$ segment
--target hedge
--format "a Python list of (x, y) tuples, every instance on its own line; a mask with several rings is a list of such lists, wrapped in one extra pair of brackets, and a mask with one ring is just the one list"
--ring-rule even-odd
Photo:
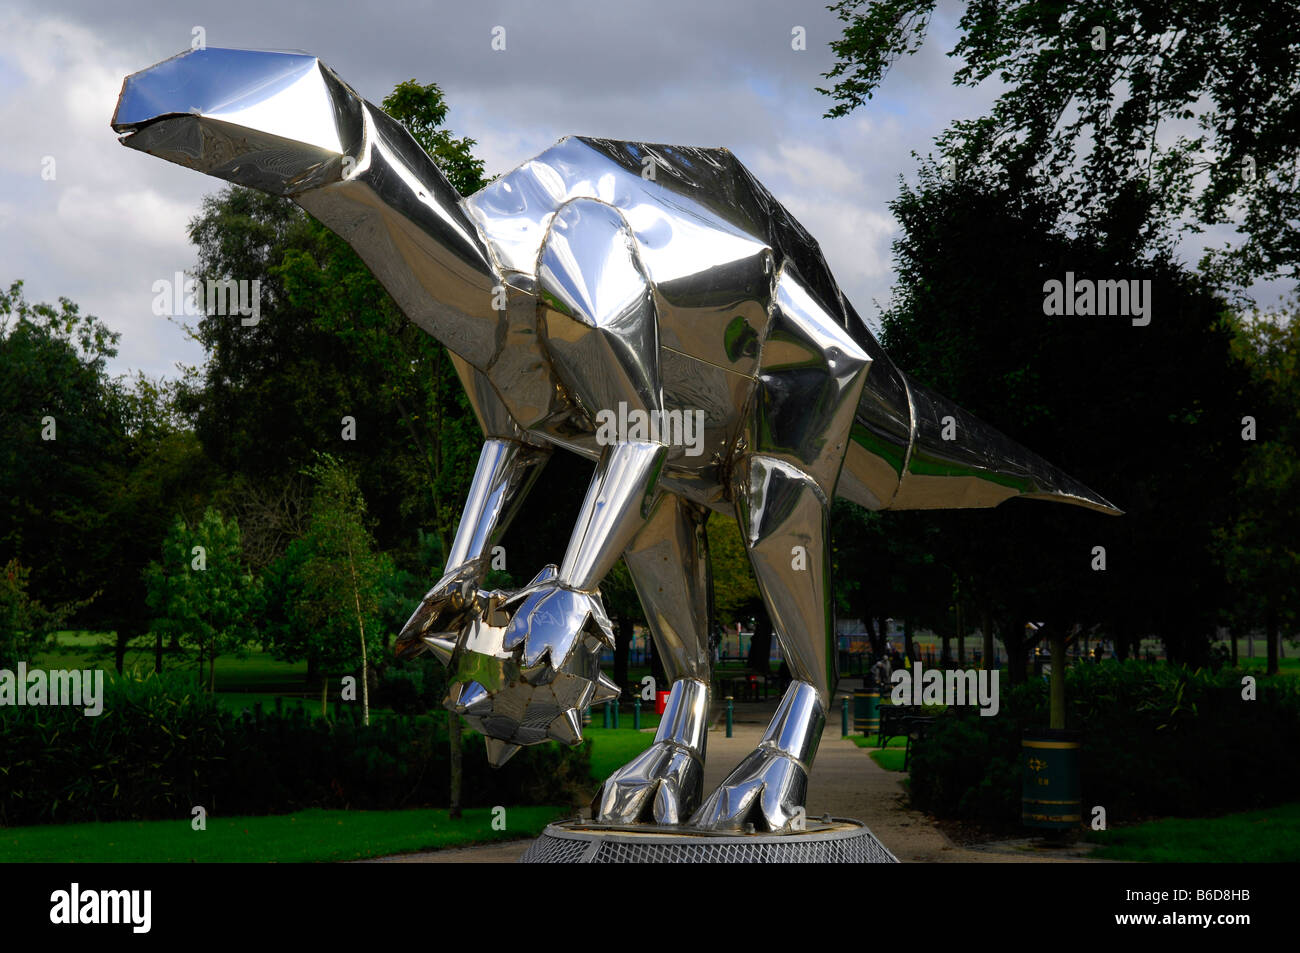
[[(0, 825), (11, 826), (56, 822), (189, 818), (194, 806), (225, 815), (284, 813), (310, 808), (388, 809), (447, 806), (449, 797), (449, 761), (445, 715), (378, 718), (365, 727), (353, 708), (333, 721), (309, 716), (300, 709), (231, 713), (187, 679), (169, 675), (106, 679), (104, 712), (87, 718), (80, 709), (56, 707), (7, 707), (0, 710)], [(462, 806), (579, 804), (590, 786), (590, 743), (571, 749), (552, 744), (524, 748), (501, 770), (487, 765), (482, 735), (464, 732)]]
[[(1170, 816), (1210, 816), (1293, 801), (1300, 786), (1300, 691), (1296, 679), (1258, 677), (1256, 701), (1242, 700), (1244, 672), (1226, 669), (1215, 672), (1131, 660), (1076, 665), (1067, 670), (1067, 727), (1082, 732), (1080, 771), (1085, 813), (1092, 804), (1105, 806), (1109, 820)], [(910, 795), (915, 805), (938, 816), (1002, 825), (1019, 821), (1021, 792), (1020, 742), (1023, 729), (1046, 727), (1049, 717), (1048, 690), (1042, 679), (1002, 691), (1000, 714), (982, 718), (975, 709), (953, 709), (937, 720), (910, 760)]]

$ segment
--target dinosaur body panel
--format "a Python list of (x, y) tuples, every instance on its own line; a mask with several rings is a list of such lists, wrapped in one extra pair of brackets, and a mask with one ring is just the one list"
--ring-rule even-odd
[[(810, 234), (728, 150), (569, 137), (463, 200), (501, 275), (522, 285), (534, 286), (539, 251), (553, 217), (570, 202), (589, 199), (619, 209), (626, 219), (654, 287), (665, 410), (704, 410), (707, 448), (701, 458), (670, 451), (666, 478), (675, 491), (720, 511), (731, 512), (720, 476), (744, 439), (743, 412), (759, 390), (765, 366), (781, 364), (781, 340), (769, 342), (773, 326), (797, 310), (803, 320), (841, 327), (868, 359), (870, 369), (846, 449), (837, 494), (870, 509), (991, 506), (1017, 494), (1064, 498), (1105, 510), (1109, 505), (1078, 483), (943, 398), (907, 380), (842, 293)], [(594, 439), (563, 415), (540, 426), (541, 433), (591, 458), (600, 456)], [(802, 307), (780, 310), (776, 288), (784, 269), (797, 276)], [(514, 406), (507, 389), (501, 395), (523, 430), (539, 424), (531, 405)], [(805, 399), (795, 380), (767, 388), (767, 398)], [(942, 438), (946, 416), (952, 416), (962, 440)]]

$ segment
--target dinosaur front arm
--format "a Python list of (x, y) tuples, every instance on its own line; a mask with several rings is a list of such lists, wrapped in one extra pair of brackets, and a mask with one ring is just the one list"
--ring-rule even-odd
[(502, 645), (509, 651), (523, 644), (522, 663), (526, 672), (549, 658), (549, 665), (559, 669), (583, 643), (594, 647), (599, 641), (612, 648), (614, 644), (612, 629), (596, 588), (646, 522), (652, 510), (657, 482), (668, 448), (657, 442), (627, 441), (608, 447), (598, 463), (560, 568), (548, 567), (527, 587), (510, 598), (505, 605), (510, 618)]
[(473, 594), (487, 573), (492, 547), (504, 532), (550, 454), (550, 450), (506, 438), (490, 437), (484, 443), (454, 540), (446, 556), (442, 577), (425, 596), (396, 639), (395, 650), (400, 657), (410, 657), (425, 651), (423, 636), (453, 630), (462, 623), (461, 616), (471, 610)]
[(566, 588), (589, 592), (595, 590), (648, 519), (667, 449), (662, 443), (648, 442), (622, 442), (607, 448), (601, 458), (587, 492), (556, 579), (557, 584)]
[(464, 506), (462, 515), (455, 537), (444, 562), (447, 573), (469, 563), (481, 564), (485, 575), (490, 549), (506, 530), (550, 454), (550, 450), (504, 438), (492, 437), (485, 440)]

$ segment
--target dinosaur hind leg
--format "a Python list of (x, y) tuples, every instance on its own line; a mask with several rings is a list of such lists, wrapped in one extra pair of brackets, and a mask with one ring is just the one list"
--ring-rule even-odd
[(593, 815), (602, 821), (622, 823), (653, 821), (662, 824), (678, 824), (700, 803), (709, 699), (710, 661), (708, 635), (711, 583), (704, 523), (708, 512), (676, 496), (665, 493), (648, 523), (623, 555), (646, 615), (655, 646), (673, 688), (653, 746), (610, 776), (593, 803)]
[(704, 802), (691, 821), (692, 826), (714, 830), (741, 830), (750, 822), (760, 831), (787, 831), (797, 828), (804, 809), (809, 774), (837, 677), (831, 602), (828, 507), (825, 493), (810, 475), (776, 458), (757, 455), (748, 458), (737, 507), (742, 531), (758, 585), (792, 675), (792, 681), (759, 744)]

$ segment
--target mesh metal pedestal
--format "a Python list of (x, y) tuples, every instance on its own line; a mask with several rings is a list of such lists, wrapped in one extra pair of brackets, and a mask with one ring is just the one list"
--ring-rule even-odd
[(519, 860), (523, 863), (898, 863), (893, 854), (858, 820), (834, 818), (826, 822), (808, 822), (806, 831), (787, 834), (741, 834), (692, 831), (680, 828), (645, 826), (634, 827), (602, 825), (576, 820), (550, 824)]

